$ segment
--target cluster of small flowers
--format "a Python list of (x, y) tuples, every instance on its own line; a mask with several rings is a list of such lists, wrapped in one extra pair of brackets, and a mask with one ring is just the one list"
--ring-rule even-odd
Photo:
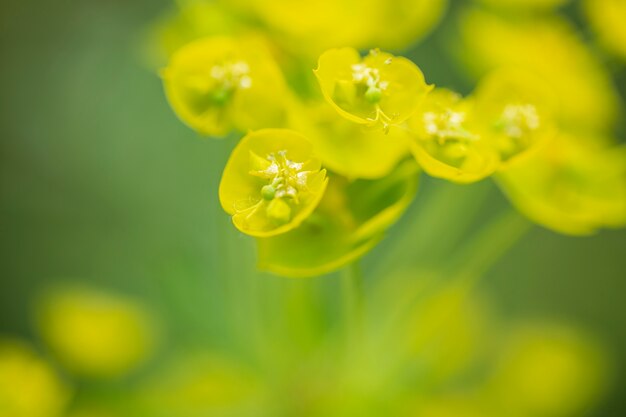
[(427, 84), (421, 70), (410, 60), (374, 49), (364, 56), (352, 48), (329, 49), (320, 56), (315, 72), (318, 90), (308, 94), (299, 93), (283, 76), (293, 62), (281, 55), (262, 37), (250, 36), (212, 36), (193, 41), (175, 51), (162, 75), (168, 99), (182, 121), (206, 136), (222, 137), (236, 131), (249, 132), (234, 149), (223, 173), (219, 193), (221, 204), (239, 230), (258, 239), (259, 267), (287, 276), (311, 276), (331, 271), (359, 257), (376, 245), (413, 200), (420, 171), (456, 183), (471, 183), (493, 176), (517, 209), (536, 222), (560, 232), (576, 235), (592, 233), (601, 227), (618, 227), (626, 223), (626, 160), (623, 150), (583, 142), (559, 129), (560, 101), (550, 84), (527, 70), (498, 69), (483, 80), (469, 97)]

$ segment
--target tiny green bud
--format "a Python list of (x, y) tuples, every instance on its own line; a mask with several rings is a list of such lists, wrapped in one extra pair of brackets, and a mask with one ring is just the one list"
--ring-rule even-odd
[(365, 97), (367, 101), (373, 104), (375, 104), (379, 102), (382, 98), (382, 90), (379, 88), (374, 86), (370, 86), (365, 93)]
[(225, 105), (229, 99), (231, 94), (229, 90), (223, 88), (219, 88), (213, 92), (211, 96), (212, 100), (215, 105), (220, 106)]
[(274, 187), (271, 185), (264, 185), (261, 190), (261, 194), (264, 199), (269, 201), (274, 199), (276, 191)]

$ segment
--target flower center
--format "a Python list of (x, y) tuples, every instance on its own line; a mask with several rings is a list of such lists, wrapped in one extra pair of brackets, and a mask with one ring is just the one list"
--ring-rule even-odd
[(235, 90), (240, 89), (249, 89), (252, 85), (252, 79), (249, 74), (250, 70), (248, 64), (243, 61), (237, 61), (235, 62), (227, 62), (223, 64), (215, 65), (210, 69), (210, 77), (216, 82), (216, 86), (212, 92), (211, 96), (214, 102), (219, 105), (224, 104), (231, 97)]
[(366, 100), (374, 104), (379, 102), (382, 98), (382, 93), (389, 87), (389, 82), (381, 80), (380, 72), (378, 69), (370, 67), (363, 63), (352, 65), (352, 76), (354, 83), (365, 86), (365, 91), (364, 96)]
[(426, 112), (423, 116), (424, 127), (426, 132), (431, 136), (437, 139), (438, 143), (442, 145), (449, 140), (460, 140), (467, 141), (477, 139), (477, 136), (466, 130), (464, 126), (466, 115), (464, 112), (459, 112), (448, 109), (442, 112)]
[(522, 139), (526, 134), (538, 129), (540, 126), (540, 119), (536, 107), (530, 104), (526, 104), (524, 105), (507, 105), (503, 111), (500, 119), (498, 125), (504, 132), (509, 137), (513, 139)]

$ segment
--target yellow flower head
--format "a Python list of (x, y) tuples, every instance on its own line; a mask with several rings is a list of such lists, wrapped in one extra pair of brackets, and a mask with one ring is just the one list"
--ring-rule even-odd
[(437, 89), (428, 95), (420, 109), (409, 121), (409, 127), (414, 137), (412, 143), (412, 150), (418, 162), (425, 171), (432, 176), (460, 183), (467, 183), (480, 180), (494, 173), (499, 165), (499, 158), (497, 153), (477, 128), (474, 118), (473, 102), (451, 91), (443, 89)]
[(221, 205), (227, 213), (233, 216), (233, 222), (240, 231), (249, 235), (266, 237), (284, 233), (296, 227), (311, 214), (323, 196), (327, 184), (326, 173), (313, 151), (313, 146), (305, 137), (294, 131), (282, 129), (266, 129), (251, 133), (244, 137), (232, 153), (224, 171), (219, 190)]
[(530, 153), (555, 135), (556, 131), (552, 119), (552, 110), (555, 106), (554, 101), (548, 93), (549, 87), (539, 79), (524, 71), (503, 70), (492, 73), (482, 81), (474, 94), (476, 103), (475, 108), (475, 113), (481, 132), (498, 151), (502, 161), (506, 166), (511, 162)]
[(344, 117), (353, 122), (370, 125), (381, 125), (385, 128), (406, 121), (415, 111), (431, 87), (427, 85), (420, 69), (410, 60), (373, 49), (366, 57), (362, 58), (354, 48), (330, 49), (321, 56), (315, 73), (325, 99)]
[(622, 60), (626, 60), (626, 28), (624, 25), (624, 18), (626, 15), (626, 2), (622, 0), (584, 0), (584, 5), (586, 14), (591, 25), (602, 43), (605, 47), (619, 56)]
[(546, 227), (565, 234), (580, 235), (590, 234), (602, 227), (620, 227), (626, 224), (626, 152), (622, 149), (608, 148), (588, 137), (582, 138), (563, 133), (530, 158), (499, 174), (498, 179), (501, 186), (518, 210), (534, 221)]
[(162, 73), (167, 96), (172, 107), (182, 121), (202, 134), (212, 136), (224, 136), (234, 129), (243, 130), (279, 126), (284, 122), (284, 107), (280, 99), (284, 94), (284, 82), (280, 73), (263, 43), (249, 39), (241, 40), (225, 37), (212, 37), (198, 40), (188, 44), (174, 53), (167, 68)]

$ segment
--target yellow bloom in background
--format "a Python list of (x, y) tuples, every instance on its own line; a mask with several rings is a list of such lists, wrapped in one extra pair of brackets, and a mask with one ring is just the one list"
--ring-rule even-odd
[(166, 65), (172, 55), (183, 46), (198, 39), (215, 36), (231, 36), (236, 35), (244, 31), (244, 26), (231, 12), (217, 2), (192, 1), (179, 4), (175, 9), (168, 12), (151, 26), (146, 34), (146, 54), (150, 64), (159, 67)]
[(474, 0), (477, 2), (494, 7), (494, 8), (524, 10), (544, 10), (548, 11), (568, 3), (572, 0)]
[(325, 99), (344, 117), (353, 122), (373, 126), (382, 126), (385, 130), (390, 126), (404, 122), (413, 114), (432, 87), (428, 86), (420, 69), (412, 62), (405, 58), (374, 50), (362, 58), (356, 49), (350, 48), (328, 50), (320, 56), (316, 75)]
[(32, 347), (22, 341), (11, 339), (0, 339), (0, 417), (61, 417), (70, 399), (70, 390), (60, 378), (55, 369), (35, 352)]
[(562, 417), (580, 415), (587, 412), (604, 390), (608, 368), (606, 354), (592, 338), (583, 336), (566, 327), (546, 324), (539, 324), (516, 328), (508, 337), (498, 356), (498, 364), (486, 387), (485, 392), (491, 400), (492, 408), (502, 410), (499, 414), (513, 417), (540, 416)]
[(405, 49), (418, 41), (430, 32), (442, 19), (447, 9), (448, 0), (377, 0), (376, 23), (372, 24), (375, 31), (368, 43), (387, 50), (400, 50)]
[(475, 114), (481, 133), (498, 151), (502, 164), (501, 168), (505, 167), (517, 160), (530, 154), (538, 149), (556, 134), (553, 117), (557, 103), (555, 97), (551, 94), (549, 85), (539, 78), (526, 71), (502, 70), (491, 74), (481, 81), (473, 95), (475, 99)]
[(409, 136), (405, 130), (392, 127), (387, 134), (379, 129), (372, 129), (351, 122), (342, 117), (324, 102), (310, 108), (309, 117), (317, 129), (309, 136), (324, 166), (336, 173), (351, 179), (372, 179), (381, 178), (389, 174), (409, 152)]
[(456, 93), (445, 89), (436, 89), (428, 95), (419, 110), (408, 122), (409, 128), (413, 136), (411, 143), (412, 151), (420, 165), (429, 175), (461, 183), (469, 183), (483, 179), (494, 173), (499, 166), (499, 156), (492, 144), (484, 137), (476, 124), (474, 109), (474, 102), (470, 99), (464, 99)]
[(90, 377), (116, 378), (123, 376), (144, 362), (153, 352), (156, 340), (156, 332), (152, 319), (147, 311), (134, 300), (93, 289), (67, 287), (44, 293), (37, 306), (37, 325), (42, 338), (52, 352), (65, 367), (74, 373)]
[(546, 227), (565, 234), (580, 235), (590, 234), (604, 227), (620, 227), (626, 225), (626, 150), (619, 148), (609, 148), (605, 141), (592, 137), (579, 137), (564, 133), (532, 157), (498, 175), (498, 183), (518, 210), (534, 221)]
[(220, 201), (224, 210), (233, 217), (233, 223), (242, 232), (253, 236), (266, 237), (284, 233), (296, 227), (310, 215), (316, 207), (324, 194), (327, 183), (326, 174), (314, 152), (313, 146), (305, 137), (294, 131), (282, 129), (265, 129), (246, 135), (233, 151), (225, 168), (219, 188)]
[(361, 257), (375, 246), (383, 237), (385, 232), (404, 212), (412, 200), (417, 190), (418, 172), (414, 162), (408, 161), (399, 166), (389, 176), (376, 180), (363, 180), (351, 181), (336, 175), (331, 176), (328, 188), (317, 210), (299, 227), (285, 234), (274, 237), (257, 239), (259, 269), (266, 270), (286, 277), (311, 277), (334, 271)]
[(626, 28), (623, 23), (626, 18), (626, 3), (622, 0), (585, 0), (583, 3), (585, 13), (591, 26), (596, 33), (601, 43), (608, 49), (624, 60), (626, 60)]
[(184, 46), (173, 54), (167, 67), (161, 73), (169, 102), (180, 119), (199, 133), (210, 136), (224, 136), (234, 130), (244, 131), (266, 127), (281, 127), (285, 120), (285, 109), (282, 99), (285, 94), (285, 84), (279, 69), (262, 41), (250, 38), (238, 39), (227, 37), (211, 37), (197, 40)]
[(269, 410), (267, 387), (262, 384), (257, 375), (243, 364), (207, 351), (180, 352), (177, 356), (165, 361), (165, 365), (151, 374), (137, 391), (137, 403), (142, 415), (188, 417), (207, 416), (268, 417), (275, 416)]
[(526, 19), (518, 15), (505, 17), (493, 13), (471, 9), (462, 14), (460, 24), (461, 43), (455, 46), (456, 53), (476, 76), (480, 77), (496, 69), (504, 67), (530, 71), (544, 79), (553, 89), (559, 99), (560, 107), (556, 116), (559, 122), (568, 128), (589, 131), (608, 131), (616, 119), (619, 106), (619, 99), (607, 70), (585, 45), (572, 25), (564, 19), (556, 16), (536, 16)]
[(377, 29), (375, 22), (378, 0), (318, 0), (314, 1), (300, 0), (227, 0), (222, 2), (230, 6), (234, 5), (242, 13), (248, 14), (259, 19), (277, 42), (290, 50), (295, 54), (315, 57), (325, 50), (331, 48), (346, 45), (353, 45), (359, 48), (365, 48)]

